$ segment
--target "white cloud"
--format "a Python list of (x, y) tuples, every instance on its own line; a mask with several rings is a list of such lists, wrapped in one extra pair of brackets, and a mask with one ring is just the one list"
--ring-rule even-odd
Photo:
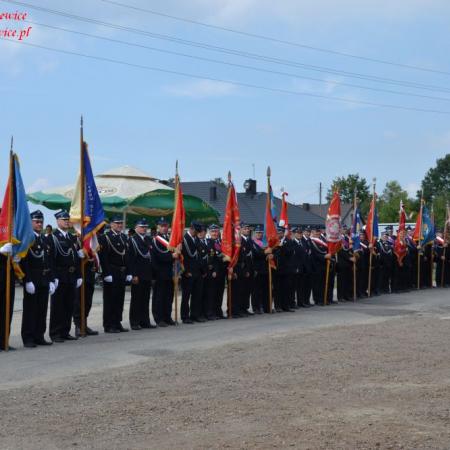
[(39, 191), (45, 190), (51, 187), (53, 185), (52, 184), (49, 179), (41, 178), (39, 178), (35, 180), (35, 181), (32, 185), (28, 186), (26, 190), (27, 193), (33, 193)]
[(194, 80), (196, 81), (191, 81), (178, 86), (169, 86), (164, 89), (167, 92), (173, 95), (184, 97), (196, 98), (221, 97), (233, 95), (236, 90), (234, 86), (230, 84), (208, 80)]

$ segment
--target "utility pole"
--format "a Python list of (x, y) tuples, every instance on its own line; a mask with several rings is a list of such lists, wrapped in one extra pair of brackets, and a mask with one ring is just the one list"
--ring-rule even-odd
[(319, 200), (320, 214), (322, 217), (322, 184), (320, 181), (319, 190)]

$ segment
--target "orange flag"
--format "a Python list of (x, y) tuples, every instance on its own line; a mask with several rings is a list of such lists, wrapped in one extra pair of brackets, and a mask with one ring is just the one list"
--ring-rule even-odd
[[(173, 215), (172, 219), (170, 240), (168, 245), (168, 249), (173, 252), (177, 251), (177, 246), (183, 241), (185, 224), (185, 213), (182, 190), (178, 174), (176, 174), (175, 181), (175, 202)], [(183, 269), (183, 258), (181, 254), (179, 256), (179, 263)]]
[(228, 195), (225, 214), (222, 241), (222, 252), (229, 263), (228, 267), (229, 271), (236, 265), (239, 255), (241, 244), (241, 229), (239, 211), (235, 189), (233, 183), (229, 181)]
[(285, 228), (285, 235), (287, 239), (290, 239), (291, 235), (291, 231), (289, 227), (288, 216), (288, 205), (286, 201), (285, 197), (288, 196), (288, 193), (283, 191), (281, 195), (282, 195), (282, 206), (279, 223), (279, 226)]
[(406, 231), (405, 230), (405, 226), (406, 216), (404, 206), (401, 201), (400, 206), (400, 210), (399, 227), (397, 233), (397, 237), (395, 245), (394, 252), (397, 256), (399, 264), (402, 263), (402, 258), (406, 255), (407, 251), (407, 246), (405, 238)]
[(341, 210), (340, 199), (338, 189), (336, 185), (335, 187), (328, 213), (326, 221), (326, 233), (328, 245), (328, 252), (332, 255), (336, 254), (340, 250), (342, 246), (341, 239)]

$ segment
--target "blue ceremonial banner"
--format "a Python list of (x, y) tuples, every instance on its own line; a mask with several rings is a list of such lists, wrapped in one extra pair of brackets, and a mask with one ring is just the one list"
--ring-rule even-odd
[(90, 218), (89, 223), (84, 227), (83, 238), (85, 240), (94, 233), (106, 223), (105, 220), (104, 210), (98, 193), (93, 174), (89, 156), (86, 142), (83, 142), (83, 154), (85, 174), (85, 219)]
[(422, 221), (422, 241), (421, 243), (422, 247), (433, 243), (435, 235), (433, 225), (432, 225), (430, 213), (427, 207), (423, 204)]
[[(360, 237), (359, 233), (361, 228), (361, 224), (360, 213), (359, 204), (358, 204), (356, 209), (352, 227), (351, 234), (350, 238), (353, 243), (353, 250), (354, 252), (358, 250), (360, 250)], [(374, 229), (378, 230), (378, 221), (376, 217), (378, 216), (375, 216), (374, 223)], [(375, 226), (375, 219), (376, 221), (376, 229)]]
[[(18, 256), (22, 258), (27, 254), (29, 247), (31, 247), (35, 241), (35, 236), (31, 224), (30, 215), (24, 186), (20, 171), (20, 166), (17, 155), (14, 153), (13, 162), (13, 178), (12, 182), (13, 186), (13, 191), (12, 195), (13, 201), (13, 241), (16, 240), (21, 242), (13, 246), (12, 256)], [(23, 277), (24, 275), (17, 263), (13, 262), (15, 272), (19, 277)]]
[(372, 236), (377, 239), (379, 238), (379, 234), (378, 219), (377, 205), (375, 203), (375, 209), (373, 221), (373, 225)]

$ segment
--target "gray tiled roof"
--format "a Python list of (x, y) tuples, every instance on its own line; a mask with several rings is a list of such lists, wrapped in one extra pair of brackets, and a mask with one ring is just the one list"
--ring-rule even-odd
[[(217, 210), (220, 214), (220, 225), (222, 225), (225, 214), (228, 190), (224, 187), (218, 186), (210, 181), (200, 181), (196, 182), (182, 182), (181, 186), (184, 194), (193, 195), (201, 198), (207, 202)], [(245, 192), (237, 194), (241, 220), (247, 222), (252, 226), (259, 224), (263, 224), (266, 205), (267, 193), (263, 192), (259, 192), (253, 197), (247, 196)], [(288, 203), (288, 217), (291, 226), (314, 225), (319, 225), (324, 223), (324, 219), (317, 215), (303, 210), (301, 207)], [(283, 201), (275, 196), (274, 201), (276, 210), (279, 218)], [(215, 200), (211, 200), (210, 195), (210, 188), (216, 187), (217, 196)], [(168, 183), (172, 188), (174, 183)]]

